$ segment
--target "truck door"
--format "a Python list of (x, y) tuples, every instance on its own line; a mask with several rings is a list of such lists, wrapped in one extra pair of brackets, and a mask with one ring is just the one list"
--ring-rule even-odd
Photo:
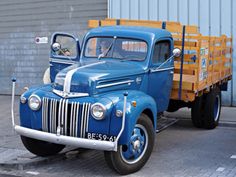
[[(73, 35), (62, 33), (55, 33), (52, 37), (51, 44), (50, 61), (49, 59), (50, 65), (50, 76), (51, 82), (54, 82), (55, 77), (58, 72), (63, 69), (79, 61), (80, 53), (80, 45), (78, 39), (73, 36)], [(58, 47), (56, 51), (55, 49), (55, 45), (56, 46)]]
[(157, 108), (158, 112), (161, 112), (166, 110), (168, 106), (170, 94), (172, 87), (173, 76), (174, 68), (174, 59), (168, 60), (170, 58), (173, 44), (171, 40), (162, 40), (156, 42), (154, 47), (153, 48), (152, 56), (150, 66), (148, 90), (149, 95), (151, 95), (155, 100), (157, 104)]

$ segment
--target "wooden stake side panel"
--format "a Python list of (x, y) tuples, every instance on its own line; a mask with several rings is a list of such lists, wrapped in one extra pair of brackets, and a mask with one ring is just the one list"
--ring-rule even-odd
[[(209, 36), (202, 36), (199, 32), (197, 26), (185, 26), (185, 33), (184, 60), (182, 74), (182, 96), (181, 100), (188, 102), (189, 101), (193, 101), (197, 95), (205, 90), (209, 90), (210, 85), (211, 86), (222, 82), (226, 82), (231, 79), (232, 73), (232, 38), (227, 38), (227, 36), (223, 35), (219, 37)], [(157, 28), (162, 28), (162, 21), (133, 20), (121, 19), (106, 19), (104, 20), (89, 20), (88, 25), (91, 28), (102, 26), (112, 26), (116, 25), (133, 26), (141, 26)], [(182, 48), (182, 33), (183, 27), (180, 23), (176, 22), (165, 22), (165, 26), (166, 30), (170, 31), (174, 40), (174, 47)], [(180, 67), (181, 63), (181, 59), (176, 57), (174, 64), (175, 66), (173, 82), (173, 88), (171, 94), (171, 99), (179, 100), (179, 83), (181, 71)]]
[[(187, 102), (191, 102), (195, 100), (196, 94), (195, 92), (194, 94), (194, 92), (182, 89), (181, 96), (182, 94), (182, 100), (186, 101)], [(170, 98), (171, 99), (177, 100), (175, 99), (178, 98), (179, 91), (177, 90), (179, 89), (172, 89), (171, 95)]]
[[(202, 36), (199, 34), (193, 37), (186, 35), (185, 44), (185, 51), (183, 67), (183, 80), (182, 84), (183, 90), (190, 91), (187, 94), (192, 91), (192, 93), (196, 93), (196, 95), (200, 92), (204, 90), (209, 90), (210, 86), (223, 82), (227, 82), (231, 78), (232, 72), (232, 39), (228, 38), (224, 35), (220, 37), (216, 37)], [(175, 60), (175, 73), (173, 81), (172, 99), (178, 100), (178, 94), (174, 93), (178, 90), (180, 70), (180, 57)], [(181, 40), (183, 36), (179, 35), (175, 36), (177, 41), (174, 42), (175, 46), (181, 48), (182, 41)], [(186, 98), (182, 97), (182, 100), (187, 101)], [(193, 72), (194, 68), (196, 70)]]

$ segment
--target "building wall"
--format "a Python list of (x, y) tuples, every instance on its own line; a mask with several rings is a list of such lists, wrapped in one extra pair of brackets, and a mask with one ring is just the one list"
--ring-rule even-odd
[[(50, 46), (50, 38), (54, 32), (59, 31), (71, 33), (77, 36), (81, 40), (87, 29), (87, 21), (90, 19), (101, 19), (107, 17), (107, 0), (36, 0), (38, 1), (30, 0), (9, 0), (5, 1), (0, 1), (0, 78), (0, 94), (11, 94), (11, 77), (14, 75), (17, 79), (17, 93), (20, 94), (24, 86), (32, 86), (41, 84), (44, 71), (49, 66), (48, 62)], [(35, 37), (48, 37), (49, 43), (45, 44), (35, 44)]]
[[(108, 16), (111, 18), (141, 19), (148, 20), (173, 21), (178, 21), (183, 24), (190, 25), (197, 25), (200, 31), (203, 35), (207, 35), (218, 36), (222, 34), (233, 37), (233, 48), (235, 49), (236, 45), (235, 40), (236, 42), (236, 1), (232, 0), (108, 0)], [(233, 56), (234, 59), (233, 64), (233, 78), (231, 82), (229, 82), (228, 88), (228, 92), (223, 92), (223, 101), (224, 105), (231, 105), (236, 106), (236, 52), (234, 49)]]

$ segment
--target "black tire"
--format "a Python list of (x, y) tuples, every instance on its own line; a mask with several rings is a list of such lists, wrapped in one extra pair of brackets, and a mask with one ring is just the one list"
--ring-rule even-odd
[(204, 116), (205, 100), (205, 95), (202, 96), (198, 97), (196, 97), (196, 98), (192, 104), (191, 113), (191, 119), (194, 126), (198, 128), (203, 128), (204, 124), (204, 120), (203, 122)]
[[(143, 167), (148, 160), (152, 152), (154, 144), (155, 137), (155, 133), (154, 128), (152, 122), (148, 116), (142, 113), (136, 124), (131, 138), (130, 137), (130, 142), (126, 145), (122, 145), (118, 146), (118, 148), (117, 152), (110, 151), (106, 151), (104, 152), (106, 163), (107, 161), (108, 166), (122, 175), (126, 175), (137, 171)], [(131, 156), (131, 160), (126, 158), (124, 154), (125, 153), (138, 153), (139, 155), (137, 159), (133, 159), (132, 160), (133, 156)], [(138, 134), (137, 132), (138, 130), (140, 135), (143, 135), (143, 137), (147, 137), (147, 141), (146, 139), (138, 138)], [(133, 147), (133, 150), (136, 143), (138, 150), (137, 149), (131, 152), (129, 148), (129, 147)], [(136, 140), (131, 143), (132, 138), (134, 140)]]
[(38, 156), (40, 156), (45, 157), (54, 155), (60, 152), (60, 151), (66, 146), (57, 144), (47, 142), (34, 139), (23, 136), (21, 136), (21, 139), (26, 149), (30, 151), (32, 153)]
[(204, 113), (204, 128), (209, 129), (213, 129), (218, 125), (221, 111), (221, 92), (219, 88), (217, 87), (213, 89), (207, 94), (206, 95), (206, 99)]

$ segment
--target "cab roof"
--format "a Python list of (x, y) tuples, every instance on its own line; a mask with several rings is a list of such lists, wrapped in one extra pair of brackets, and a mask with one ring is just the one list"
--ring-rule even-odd
[(157, 39), (165, 37), (171, 37), (171, 33), (166, 30), (161, 29), (157, 28), (144, 27), (134, 26), (104, 26), (102, 27), (94, 28), (89, 31), (87, 35), (87, 37), (98, 36), (111, 36), (124, 37), (135, 38), (147, 41), (149, 42), (155, 39)]

